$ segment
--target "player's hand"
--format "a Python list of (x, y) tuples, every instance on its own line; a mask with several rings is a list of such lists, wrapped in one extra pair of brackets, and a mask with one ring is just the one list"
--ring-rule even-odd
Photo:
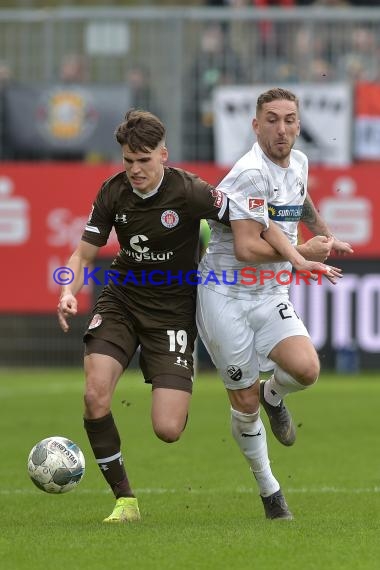
[(332, 236), (333, 238), (332, 250), (333, 250), (337, 253), (343, 255), (352, 254), (354, 251), (351, 246), (348, 242), (344, 242)]
[(318, 235), (310, 239), (300, 246), (300, 251), (302, 251), (302, 255), (308, 260), (313, 261), (324, 262), (329, 256), (333, 247), (334, 239), (336, 239), (332, 236), (330, 237)]
[(338, 280), (342, 277), (342, 269), (322, 263), (321, 262), (311, 261), (303, 259), (298, 262), (294, 264), (294, 268), (299, 272), (304, 274), (305, 278), (309, 278), (316, 281), (321, 282), (321, 276), (323, 276), (329, 280), (332, 284), (336, 284)]
[(325, 265), (326, 270), (322, 272), (323, 276), (329, 281), (333, 284), (335, 285), (339, 279), (343, 277), (342, 270), (339, 268), (329, 265)]
[(77, 301), (74, 295), (70, 293), (65, 293), (60, 299), (57, 308), (57, 312), (59, 324), (61, 328), (66, 333), (69, 329), (68, 320), (67, 322), (68, 317), (73, 316), (77, 314)]

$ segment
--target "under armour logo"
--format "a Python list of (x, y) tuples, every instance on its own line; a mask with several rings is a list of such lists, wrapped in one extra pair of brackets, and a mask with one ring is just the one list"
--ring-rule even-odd
[(126, 223), (127, 223), (127, 215), (125, 214), (120, 214), (122, 215), (116, 214), (115, 218), (115, 222)]
[(188, 366), (188, 364), (186, 359), (182, 359), (181, 357), (177, 356), (177, 361), (173, 364), (187, 368)]
[(107, 464), (102, 464), (101, 463), (100, 468), (102, 471), (106, 471), (110, 469), (109, 468)]
[(301, 196), (303, 196), (305, 192), (305, 188), (302, 179), (298, 178), (296, 182), (297, 187), (301, 190), (300, 191)]

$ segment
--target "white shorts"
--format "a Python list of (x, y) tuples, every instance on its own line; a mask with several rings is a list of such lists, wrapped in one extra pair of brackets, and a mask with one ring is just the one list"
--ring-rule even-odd
[(283, 339), (293, 336), (309, 336), (306, 327), (297, 315), (287, 295), (274, 295), (262, 296), (249, 300), (238, 299), (221, 294), (199, 284), (197, 303), (197, 324), (199, 334), (214, 364), (222, 377), (226, 387), (231, 390), (246, 388), (252, 385), (259, 378), (259, 370), (268, 370), (273, 368), (274, 364), (267, 358), (272, 349)]

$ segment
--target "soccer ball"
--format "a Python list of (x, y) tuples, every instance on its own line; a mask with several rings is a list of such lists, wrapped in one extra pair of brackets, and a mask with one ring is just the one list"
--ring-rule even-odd
[(35, 445), (31, 450), (28, 459), (28, 470), (31, 480), (37, 487), (43, 491), (56, 494), (69, 492), (76, 487), (82, 479), (85, 469), (85, 460), (82, 451), (77, 445), (67, 438), (58, 436), (53, 436), (42, 440)]

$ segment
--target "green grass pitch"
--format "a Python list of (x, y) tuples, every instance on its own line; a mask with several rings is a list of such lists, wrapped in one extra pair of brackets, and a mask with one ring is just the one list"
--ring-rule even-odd
[[(228, 402), (221, 381), (213, 374), (199, 376), (196, 382), (188, 426), (180, 442), (169, 445), (159, 441), (153, 434), (150, 423), (150, 387), (144, 385), (139, 373), (128, 373), (121, 379), (115, 396), (113, 409), (122, 437), (124, 455), (131, 482), (139, 499), (142, 520), (139, 524), (107, 526), (100, 521), (111, 512), (114, 502), (92, 457), (82, 425), (82, 372), (78, 370), (4, 370), (0, 371), (0, 423), (1, 445), (0, 494), (0, 567), (4, 570), (44, 570), (72, 568), (99, 570), (129, 569), (134, 570), (235, 570), (244, 568), (266, 570), (376, 570), (380, 563), (380, 436), (379, 423), (380, 379), (378, 374), (352, 376), (322, 375), (315, 388), (290, 396), (287, 401), (298, 426), (298, 439), (293, 448), (282, 447), (267, 429), (269, 449), (274, 473), (278, 477), (295, 517), (294, 521), (266, 521), (255, 483), (230, 434)], [(48, 495), (35, 488), (27, 475), (26, 462), (30, 448), (39, 440), (50, 435), (64, 435), (81, 445), (87, 461), (85, 476), (77, 489), (65, 495)]]

